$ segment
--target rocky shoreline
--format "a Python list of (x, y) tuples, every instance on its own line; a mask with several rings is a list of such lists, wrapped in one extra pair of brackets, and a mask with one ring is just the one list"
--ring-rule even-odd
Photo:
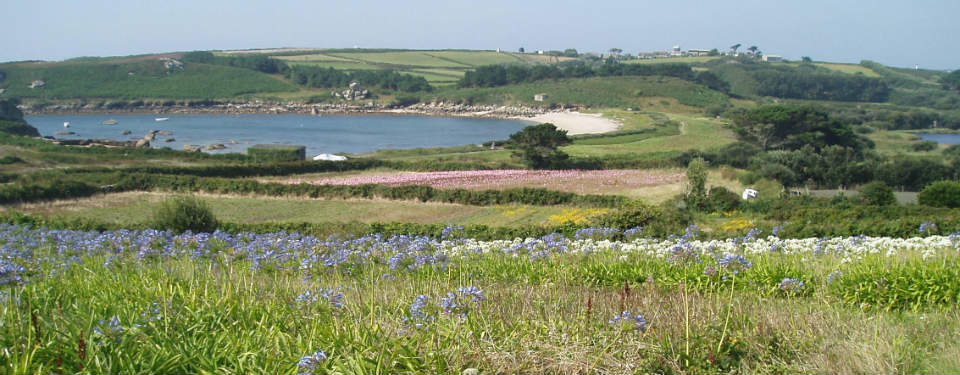
[(335, 104), (313, 104), (291, 103), (281, 104), (257, 102), (246, 103), (220, 103), (201, 106), (155, 106), (149, 105), (120, 108), (107, 108), (100, 106), (73, 104), (56, 104), (37, 108), (26, 106), (20, 106), (25, 115), (66, 114), (114, 114), (121, 113), (140, 114), (144, 113), (155, 114), (280, 114), (335, 115), (403, 115), (457, 117), (502, 118), (527, 118), (558, 111), (559, 110), (536, 107), (450, 104), (441, 102), (437, 103), (418, 103), (410, 106), (397, 108), (382, 106), (370, 102), (365, 105)]

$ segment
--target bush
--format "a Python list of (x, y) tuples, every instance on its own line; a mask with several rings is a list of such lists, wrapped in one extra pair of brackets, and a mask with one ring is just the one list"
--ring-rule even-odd
[(938, 147), (938, 143), (933, 141), (921, 141), (913, 144), (912, 147), (913, 151), (921, 152), (922, 151), (930, 151), (934, 150)]
[(936, 207), (941, 207), (956, 208), (960, 207), (960, 182), (954, 181), (937, 181), (925, 187), (918, 195), (919, 204)]
[(301, 161), (305, 160), (305, 146), (262, 145), (255, 145), (248, 148), (247, 153), (250, 158), (255, 162), (286, 162)]
[(881, 206), (895, 204), (896, 200), (892, 188), (882, 181), (874, 181), (861, 186), (858, 190), (863, 201), (867, 204)]
[(172, 230), (177, 233), (181, 233), (188, 230), (195, 232), (212, 232), (217, 229), (218, 223), (213, 213), (204, 202), (194, 197), (183, 196), (166, 200), (154, 215), (152, 224), (158, 229), (167, 229)]
[(714, 186), (709, 190), (708, 205), (714, 212), (722, 212), (731, 211), (738, 208), (742, 198), (735, 193), (721, 186)]

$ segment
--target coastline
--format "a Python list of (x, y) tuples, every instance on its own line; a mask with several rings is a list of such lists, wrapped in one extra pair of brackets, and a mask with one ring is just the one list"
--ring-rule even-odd
[(420, 103), (402, 108), (389, 108), (372, 105), (321, 104), (272, 104), (253, 102), (240, 104), (228, 103), (214, 104), (202, 106), (142, 106), (130, 108), (107, 108), (82, 105), (56, 104), (37, 109), (25, 106), (21, 109), (26, 116), (39, 115), (83, 114), (155, 114), (159, 115), (178, 114), (282, 114), (355, 116), (378, 115), (423, 116), (459, 118), (493, 118), (526, 121), (533, 124), (548, 122), (553, 123), (558, 129), (567, 130), (569, 135), (603, 133), (617, 130), (621, 126), (618, 122), (603, 117), (599, 114), (586, 114), (574, 111), (520, 106), (492, 106), (432, 103)]

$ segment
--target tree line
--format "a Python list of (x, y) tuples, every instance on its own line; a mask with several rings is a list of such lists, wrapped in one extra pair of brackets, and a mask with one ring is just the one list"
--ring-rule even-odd
[(357, 71), (352, 72), (312, 66), (292, 66), (263, 54), (256, 54), (236, 56), (217, 56), (207, 51), (186, 52), (181, 59), (186, 62), (231, 66), (254, 70), (268, 74), (282, 74), (297, 85), (315, 88), (326, 88), (345, 87), (355, 81), (365, 86), (397, 91), (414, 92), (432, 91), (432, 87), (425, 78), (396, 72), (391, 70)]
[(688, 64), (621, 64), (609, 58), (605, 63), (595, 67), (579, 62), (550, 65), (490, 65), (477, 67), (474, 71), (468, 71), (458, 82), (459, 87), (492, 87), (531, 82), (549, 79), (598, 77), (613, 76), (670, 76), (690, 80), (696, 76)]

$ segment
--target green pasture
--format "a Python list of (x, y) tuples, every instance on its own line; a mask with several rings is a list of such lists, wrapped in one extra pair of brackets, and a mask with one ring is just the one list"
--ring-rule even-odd
[[(232, 98), (244, 95), (296, 91), (296, 86), (262, 73), (234, 67), (200, 64), (187, 64), (181, 69), (167, 70), (159, 60), (146, 60), (137, 62), (119, 63), (20, 63), (0, 64), (0, 69), (6, 72), (7, 76), (3, 83), (7, 90), (4, 96), (48, 100), (102, 98), (135, 99), (151, 98), (202, 99)], [(47, 85), (32, 89), (27, 86), (36, 80), (43, 80)]]
[[(478, 104), (533, 105), (544, 106), (577, 105), (589, 107), (609, 108), (613, 107), (626, 108), (641, 108), (650, 104), (650, 98), (661, 97), (672, 98), (684, 106), (701, 107), (729, 102), (727, 96), (723, 94), (684, 80), (668, 77), (631, 77), (602, 77), (550, 80), (506, 86), (487, 88), (445, 88), (431, 94), (422, 95), (424, 99), (463, 102)], [(546, 93), (549, 97), (543, 102), (534, 102), (534, 94)]]
[[(506, 206), (495, 206), (485, 207), (450, 204), (371, 200), (315, 200), (295, 198), (273, 197), (207, 196), (203, 198), (220, 221), (241, 223), (358, 222), (400, 222), (454, 224), (479, 224), (495, 226), (518, 226), (547, 224), (550, 216), (560, 214), (564, 207)], [(107, 195), (86, 199), (23, 206), (16, 209), (32, 213), (77, 218), (93, 219), (116, 224), (148, 222), (161, 203), (170, 195), (157, 193), (124, 193)]]
[(818, 62), (814, 64), (817, 66), (826, 68), (835, 71), (851, 74), (862, 74), (868, 77), (879, 77), (881, 76), (871, 69), (857, 64), (851, 64), (829, 63)]
[(735, 141), (735, 137), (731, 131), (725, 128), (725, 124), (721, 121), (690, 115), (672, 114), (668, 116), (672, 122), (657, 130), (647, 133), (582, 140), (568, 146), (563, 147), (563, 150), (572, 156), (602, 156), (624, 154), (659, 153), (674, 151), (685, 151), (691, 149), (698, 149), (702, 150), (724, 146)]

